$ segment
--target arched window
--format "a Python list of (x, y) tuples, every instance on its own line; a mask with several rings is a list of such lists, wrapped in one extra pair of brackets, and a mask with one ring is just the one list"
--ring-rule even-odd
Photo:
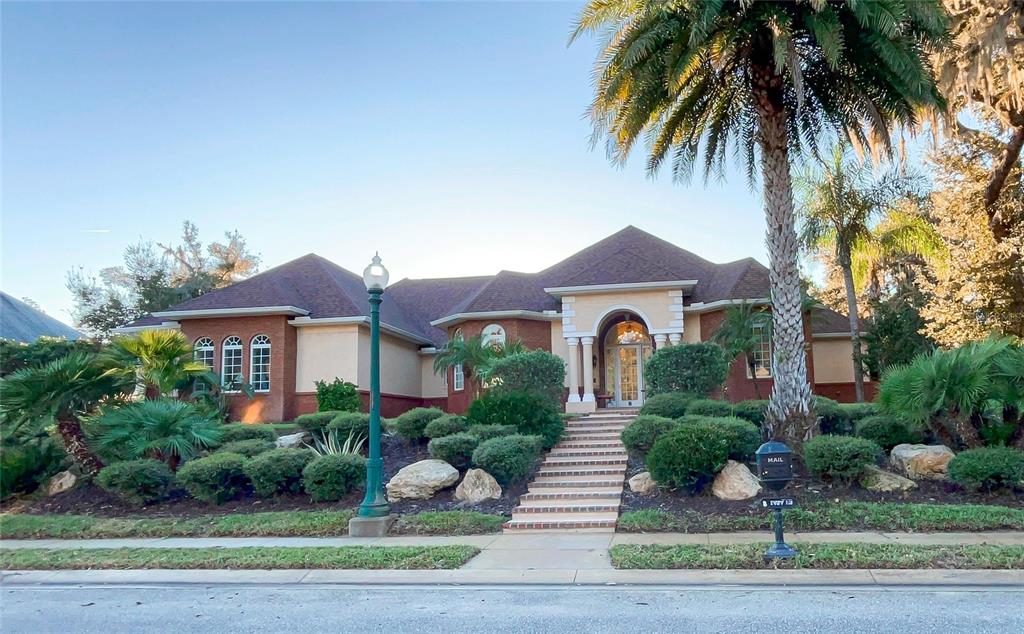
[(261, 334), (252, 338), (250, 350), (250, 382), (255, 392), (269, 392), (270, 388), (271, 343), (269, 337)]
[[(754, 370), (756, 378), (772, 378), (772, 344), (771, 321), (770, 317), (766, 316), (752, 326), (753, 337), (757, 343), (754, 348), (752, 356)], [(750, 364), (748, 360), (747, 378), (755, 378), (750, 376)]]
[(202, 363), (212, 370), (214, 367), (214, 347), (212, 339), (208, 337), (199, 337), (194, 344), (194, 360), (199, 363)]
[(237, 336), (229, 336), (224, 341), (222, 347), (222, 355), (221, 376), (222, 384), (226, 391), (238, 391), (238, 384), (244, 382), (244, 377), (242, 374), (242, 364), (243, 348), (241, 339)]
[[(464, 388), (464, 381), (465, 377), (463, 364), (459, 363), (454, 365), (452, 369), (453, 377), (453, 391), (462, 391)], [(460, 341), (463, 340), (463, 333), (461, 329), (456, 329), (453, 334), (452, 339)]]
[(481, 333), (482, 343), (486, 346), (504, 347), (506, 339), (505, 329), (499, 324), (489, 324), (483, 328)]

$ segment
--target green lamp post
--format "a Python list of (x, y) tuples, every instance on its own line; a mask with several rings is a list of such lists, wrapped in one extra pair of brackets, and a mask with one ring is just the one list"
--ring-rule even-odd
[(371, 335), (370, 346), (370, 396), (369, 447), (368, 451), (366, 493), (358, 512), (358, 518), (387, 518), (390, 514), (390, 508), (385, 495), (383, 484), (383, 461), (381, 456), (380, 383), (380, 321), (379, 314), (383, 294), (388, 282), (389, 276), (387, 269), (382, 265), (379, 254), (375, 254), (371, 262), (364, 271), (363, 279), (369, 295)]

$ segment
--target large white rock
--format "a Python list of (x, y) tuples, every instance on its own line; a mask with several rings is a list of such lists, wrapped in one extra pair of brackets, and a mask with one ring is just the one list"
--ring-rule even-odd
[(299, 432), (294, 434), (286, 435), (278, 437), (275, 442), (275, 446), (279, 448), (302, 448), (309, 439), (310, 441), (310, 435), (306, 432)]
[(955, 455), (951, 449), (943, 445), (905, 444), (899, 444), (892, 449), (890, 455), (890, 463), (893, 469), (902, 473), (913, 480), (942, 480), (947, 478), (948, 463)]
[(905, 492), (915, 489), (919, 486), (912, 480), (896, 474), (885, 471), (873, 465), (869, 465), (859, 479), (861, 486), (871, 491), (884, 493)]
[(46, 488), (46, 494), (49, 496), (57, 495), (73, 488), (77, 481), (77, 477), (69, 471), (63, 471), (54, 475), (49, 481)]
[(456, 489), (454, 497), (461, 501), (473, 504), (500, 498), (502, 494), (502, 490), (495, 478), (483, 470), (474, 468), (468, 470)]
[(761, 483), (750, 471), (746, 465), (736, 461), (728, 460), (725, 466), (715, 479), (712, 486), (712, 492), (715, 497), (725, 500), (745, 500), (757, 496), (761, 491)]
[(629, 488), (632, 492), (644, 495), (652, 493), (657, 490), (657, 484), (653, 479), (648, 471), (643, 471), (632, 476), (628, 481)]
[(402, 468), (386, 485), (387, 498), (391, 501), (396, 501), (406, 499), (430, 499), (436, 492), (453, 484), (459, 480), (459, 471), (445, 461), (434, 459), (429, 459), (414, 463)]

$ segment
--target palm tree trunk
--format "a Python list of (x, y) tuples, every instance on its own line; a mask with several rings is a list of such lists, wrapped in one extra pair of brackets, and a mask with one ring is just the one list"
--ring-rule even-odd
[(759, 131), (767, 225), (766, 238), (770, 262), (769, 276), (771, 289), (773, 328), (773, 387), (766, 415), (766, 422), (774, 438), (799, 446), (814, 426), (811, 388), (808, 384), (804, 344), (801, 280), (798, 265), (799, 241), (795, 229), (794, 208), (788, 153), (788, 135), (782, 95), (783, 80), (769, 63), (754, 68), (755, 99), (760, 125)]
[(754, 387), (757, 400), (762, 400), (762, 395), (760, 389), (756, 372), (756, 364), (752, 360), (753, 357), (750, 355), (745, 356), (748, 360), (748, 366), (751, 373), (751, 376)]
[(859, 403), (864, 401), (864, 382), (861, 344), (859, 335), (860, 329), (856, 294), (853, 277), (851, 260), (848, 248), (842, 248), (838, 258), (843, 274), (849, 319), (854, 370), (855, 400)]
[(81, 468), (85, 474), (95, 476), (105, 465), (88, 447), (80, 421), (72, 418), (57, 421), (57, 429), (66, 451)]

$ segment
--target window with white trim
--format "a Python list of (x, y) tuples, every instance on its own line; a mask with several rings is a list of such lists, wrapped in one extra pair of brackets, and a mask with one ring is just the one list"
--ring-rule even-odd
[[(753, 353), (753, 368), (756, 378), (770, 378), (772, 375), (772, 355), (771, 324), (766, 319), (759, 324), (753, 326), (752, 329), (754, 335), (754, 339), (757, 343), (754, 348)], [(751, 378), (750, 373), (751, 369), (748, 361), (747, 375)]]
[(505, 330), (500, 324), (489, 324), (482, 329), (481, 336), (483, 345), (488, 346), (503, 347), (506, 342), (506, 335)]
[[(200, 337), (194, 341), (194, 361), (203, 364), (212, 372), (214, 368), (214, 357), (215, 351), (212, 339), (209, 337)], [(200, 392), (206, 389), (206, 382), (198, 379), (194, 383), (193, 392)]]
[(243, 348), (242, 341), (238, 336), (230, 336), (225, 339), (222, 346), (222, 354), (221, 375), (222, 385), (226, 388), (226, 391), (238, 391), (237, 387), (239, 383), (243, 382), (242, 369)]
[(463, 364), (459, 363), (453, 366), (453, 391), (462, 391), (464, 388), (464, 380), (465, 380)]
[(250, 347), (250, 382), (255, 392), (270, 392), (270, 384), (271, 342), (268, 336), (260, 334), (253, 337)]

